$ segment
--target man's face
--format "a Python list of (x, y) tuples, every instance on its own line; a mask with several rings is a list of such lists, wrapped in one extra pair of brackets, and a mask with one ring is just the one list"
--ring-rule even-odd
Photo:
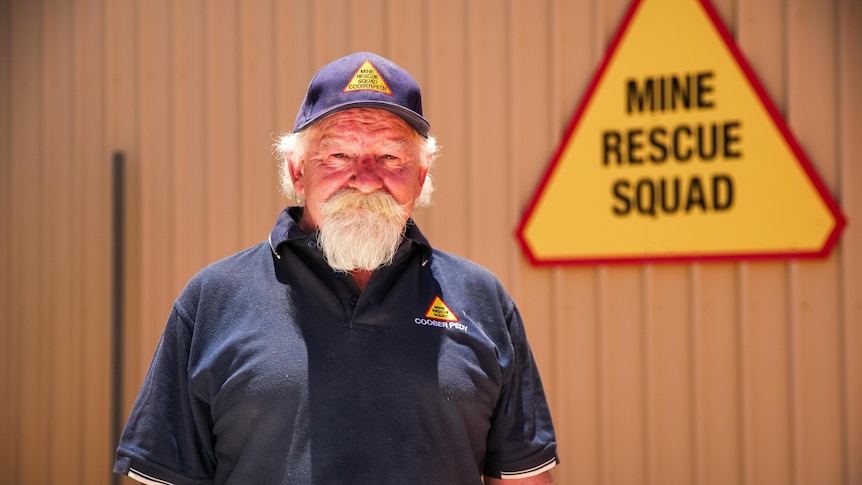
[(320, 227), (325, 218), (320, 206), (342, 189), (351, 189), (367, 194), (380, 190), (391, 195), (396, 202), (407, 209), (404, 223), (413, 209), (414, 201), (420, 194), (428, 170), (419, 163), (420, 150), (415, 131), (397, 115), (381, 109), (357, 108), (339, 112), (323, 119), (310, 128), (308, 150), (299, 164), (291, 167), (291, 176), (297, 192), (305, 196), (306, 206), (301, 226), (308, 233)]

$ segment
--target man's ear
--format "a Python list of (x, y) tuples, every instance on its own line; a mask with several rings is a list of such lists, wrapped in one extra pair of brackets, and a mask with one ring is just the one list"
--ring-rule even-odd
[(419, 171), (419, 175), (418, 179), (419, 185), (419, 191), (421, 194), (422, 187), (424, 186), (429, 170), (428, 168), (424, 168), (420, 166)]
[(290, 175), (295, 191), (299, 194), (304, 194), (303, 171), (303, 164), (301, 161), (296, 163), (288, 163), (288, 168)]
[(418, 184), (419, 189), (417, 194), (417, 198), (421, 192), (424, 185), (429, 172), (431, 157), (429, 154), (427, 163), (419, 165), (418, 170), (418, 178), (419, 186)]

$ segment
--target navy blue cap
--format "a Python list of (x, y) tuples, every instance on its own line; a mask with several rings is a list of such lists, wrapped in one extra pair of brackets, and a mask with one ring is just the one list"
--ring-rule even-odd
[(420, 89), (416, 80), (408, 73), (390, 60), (369, 52), (357, 52), (334, 61), (321, 68), (311, 80), (304, 100), (297, 116), (293, 132), (300, 131), (327, 116), (342, 110), (364, 107), (385, 109), (401, 117), (421, 135), (427, 137), (430, 124), (423, 116)]

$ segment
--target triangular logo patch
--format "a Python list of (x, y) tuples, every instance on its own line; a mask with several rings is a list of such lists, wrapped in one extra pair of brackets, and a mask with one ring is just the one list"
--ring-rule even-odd
[(450, 309), (441, 298), (437, 295), (425, 315), (428, 318), (444, 321), (453, 322), (458, 322), (458, 317)]
[(345, 93), (365, 90), (379, 92), (390, 95), (394, 95), (385, 81), (376, 68), (367, 59), (356, 72), (343, 90)]

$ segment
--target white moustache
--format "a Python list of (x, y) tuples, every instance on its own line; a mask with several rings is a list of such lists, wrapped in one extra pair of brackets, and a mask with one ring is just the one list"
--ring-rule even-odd
[(343, 189), (335, 194), (321, 206), (321, 212), (326, 217), (336, 216), (341, 211), (353, 209), (362, 209), (370, 211), (384, 218), (394, 218), (402, 219), (405, 215), (405, 208), (399, 204), (389, 193), (379, 190), (369, 193), (365, 193), (352, 189)]

